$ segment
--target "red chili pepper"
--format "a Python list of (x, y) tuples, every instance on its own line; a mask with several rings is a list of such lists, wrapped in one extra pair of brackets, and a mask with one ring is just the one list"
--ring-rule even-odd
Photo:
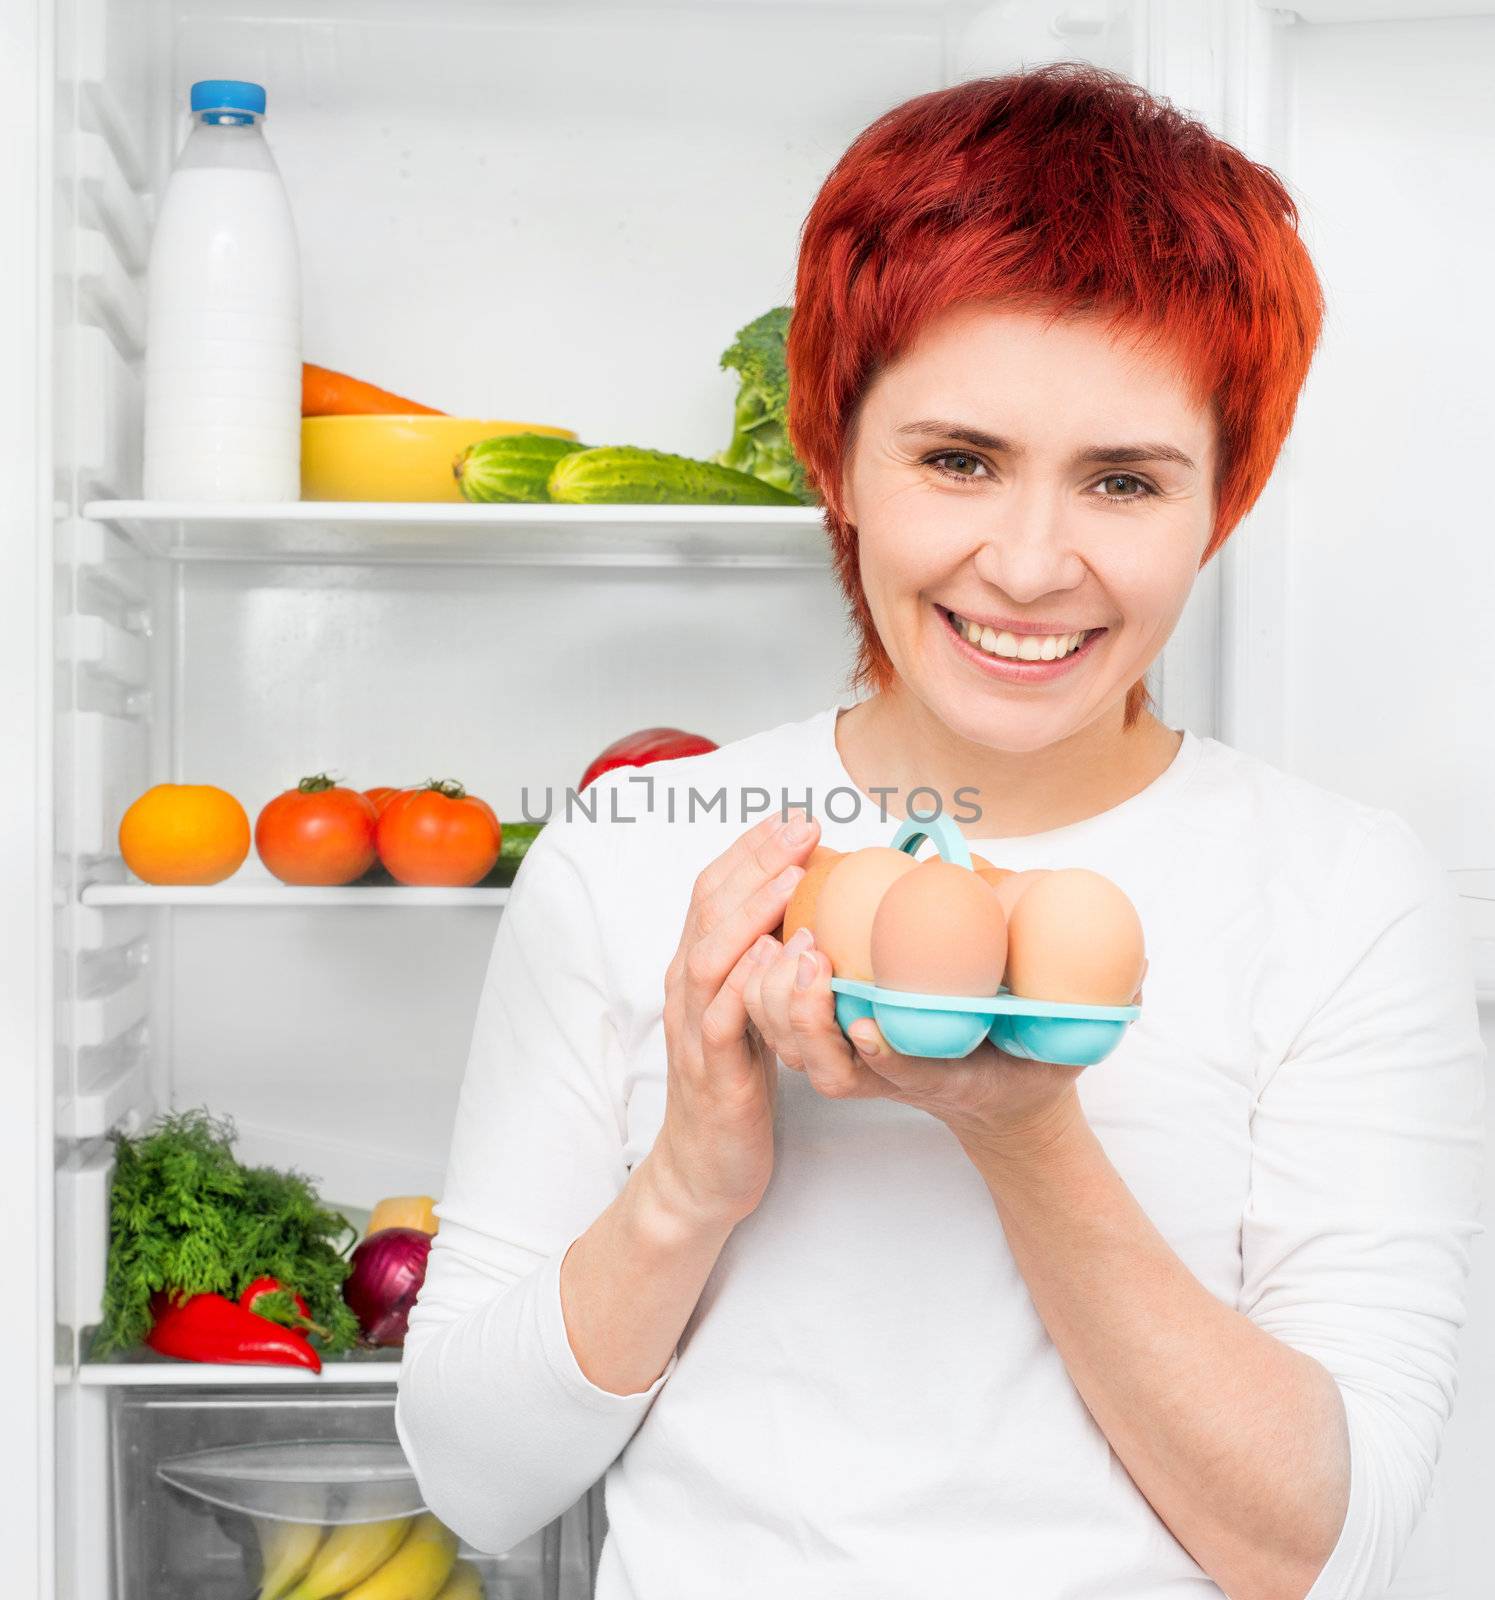
[(296, 1365), (317, 1372), (322, 1368), (320, 1358), (303, 1334), (260, 1317), (221, 1294), (198, 1294), (181, 1300), (159, 1295), (153, 1303), (155, 1322), (145, 1342), (159, 1353), (197, 1362)]

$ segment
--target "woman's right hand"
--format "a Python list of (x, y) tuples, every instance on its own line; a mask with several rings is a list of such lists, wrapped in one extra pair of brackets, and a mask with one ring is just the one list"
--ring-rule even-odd
[(771, 1177), (777, 1062), (748, 1016), (743, 992), (756, 960), (778, 947), (772, 938), (819, 834), (818, 823), (795, 812), (786, 820), (774, 813), (763, 819), (705, 867), (696, 880), (679, 945), (665, 975), (664, 1028), (668, 1062), (666, 1109), (661, 1129), (648, 1160), (660, 1199), (686, 1224), (728, 1229), (755, 1210)]

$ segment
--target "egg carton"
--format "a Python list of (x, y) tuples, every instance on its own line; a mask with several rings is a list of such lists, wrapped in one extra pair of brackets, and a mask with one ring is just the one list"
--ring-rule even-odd
[[(1140, 1015), (1140, 1007), (1054, 1002), (1012, 995), (1004, 986), (992, 997), (934, 995), (886, 988), (864, 981), (832, 977), (836, 1021), (845, 1034), (856, 1021), (870, 1017), (893, 1049), (902, 1055), (941, 1060), (964, 1059), (985, 1039), (1007, 1054), (1022, 1059), (1084, 1067), (1097, 1064), (1115, 1050), (1130, 1023)], [(925, 838), (931, 839), (944, 860), (972, 870), (970, 851), (962, 834), (948, 817), (906, 820), (899, 826), (891, 845), (914, 856)]]

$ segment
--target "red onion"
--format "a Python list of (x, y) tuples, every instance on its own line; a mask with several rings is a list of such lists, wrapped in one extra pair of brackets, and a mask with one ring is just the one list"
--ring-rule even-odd
[(376, 1346), (400, 1346), (404, 1343), (409, 1315), (424, 1278), (432, 1237), (416, 1228), (394, 1227), (380, 1230), (359, 1243), (351, 1257), (352, 1270), (343, 1287), (344, 1298), (357, 1317), (366, 1339)]

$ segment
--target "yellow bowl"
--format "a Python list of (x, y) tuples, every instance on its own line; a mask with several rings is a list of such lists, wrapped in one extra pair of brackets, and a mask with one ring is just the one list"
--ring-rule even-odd
[(462, 502), (453, 470), (455, 460), (469, 445), (501, 435), (529, 433), (576, 440), (573, 430), (531, 423), (402, 414), (313, 417), (302, 420), (301, 457), (301, 495), (304, 500)]

